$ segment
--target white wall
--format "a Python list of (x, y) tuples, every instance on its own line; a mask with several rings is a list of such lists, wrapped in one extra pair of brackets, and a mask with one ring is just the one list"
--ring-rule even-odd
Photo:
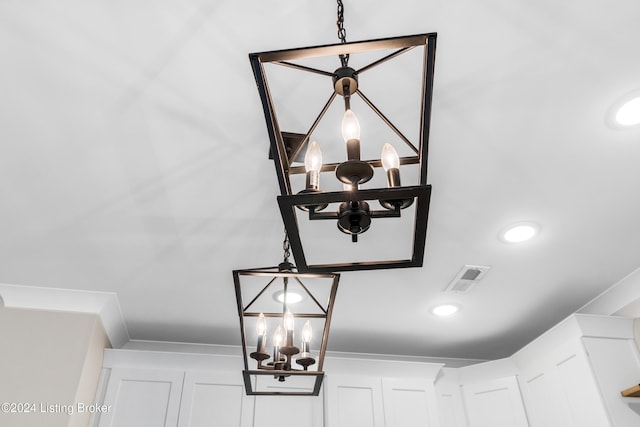
[(16, 412), (0, 412), (0, 425), (15, 427), (79, 427), (88, 425), (90, 413), (78, 413), (78, 403), (93, 403), (102, 364), (103, 349), (110, 345), (98, 316), (94, 314), (10, 308), (0, 308), (0, 401), (15, 404), (13, 408)]

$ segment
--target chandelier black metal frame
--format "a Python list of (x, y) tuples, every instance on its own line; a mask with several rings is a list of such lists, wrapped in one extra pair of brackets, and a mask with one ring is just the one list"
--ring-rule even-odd
[[(340, 275), (333, 273), (300, 273), (289, 260), (290, 250), (289, 241), (286, 236), (283, 245), (285, 255), (283, 262), (276, 267), (250, 269), (233, 271), (237, 305), (240, 323), (244, 368), (243, 373), (246, 395), (265, 395), (318, 396), (324, 376), (323, 367), (333, 309)], [(312, 322), (322, 325), (319, 345), (314, 341)], [(256, 327), (254, 352), (248, 339), (249, 331)], [(267, 342), (269, 333), (273, 338), (272, 351), (267, 351)], [(301, 330), (298, 348), (295, 334), (295, 329)], [(301, 380), (289, 387), (284, 382), (294, 379)], [(296, 323), (304, 322), (304, 326), (296, 329)], [(292, 297), (297, 297), (302, 301), (295, 301)]]
[[(327, 45), (254, 53), (249, 55), (262, 104), (270, 142), (270, 155), (274, 162), (281, 195), (277, 198), (282, 218), (291, 242), (291, 247), (298, 269), (303, 272), (320, 272), (365, 270), (422, 266), (425, 249), (431, 186), (427, 184), (427, 161), (436, 43), (436, 33), (430, 33), (355, 42), (346, 42), (342, 20), (341, 2), (339, 0), (338, 25), (341, 43)], [(332, 220), (336, 222), (340, 231), (351, 236), (352, 241), (356, 243), (360, 234), (375, 228), (373, 224), (377, 219), (401, 217), (404, 209), (414, 204), (413, 238), (410, 258), (386, 259), (358, 262), (308, 263), (301, 236), (300, 221)], [(360, 75), (375, 67), (399, 57), (414, 48), (424, 49), (421, 77), (420, 119), (417, 143), (411, 142), (363, 92), (358, 83)], [(273, 64), (304, 73), (310, 73), (326, 77), (329, 81), (327, 87), (331, 92), (328, 100), (304, 133), (287, 132), (281, 129), (265, 70), (265, 64)], [(350, 107), (352, 97), (360, 98), (409, 150), (411, 155), (399, 156), (393, 147), (386, 143), (379, 159), (360, 159), (359, 125)], [(323, 163), (317, 144), (310, 139), (335, 98), (344, 99), (343, 137), (346, 143), (347, 160), (343, 162)], [(348, 66), (350, 55), (385, 50), (392, 52), (357, 69)], [(300, 64), (300, 60), (324, 57), (338, 57), (341, 65), (336, 70), (325, 70)], [(336, 178), (344, 184), (344, 191), (322, 191), (319, 187), (320, 173), (334, 173)], [(407, 165), (419, 165), (419, 177), (417, 185), (403, 186), (400, 181), (400, 169)], [(387, 188), (361, 188), (379, 168), (384, 168), (387, 178)], [(301, 191), (294, 192), (290, 178), (298, 174), (306, 174), (306, 187)], [(371, 204), (376, 200), (381, 207), (376, 209)], [(304, 166), (301, 159), (304, 154)]]

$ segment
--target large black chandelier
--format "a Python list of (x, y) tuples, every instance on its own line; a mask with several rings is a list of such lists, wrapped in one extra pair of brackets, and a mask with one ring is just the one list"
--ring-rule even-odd
[(323, 366), (335, 298), (340, 275), (332, 273), (299, 273), (294, 265), (289, 261), (290, 251), (289, 241), (285, 233), (283, 262), (274, 267), (233, 271), (238, 312), (240, 323), (244, 367), (243, 376), (247, 395), (299, 395), (318, 396), (324, 376)]
[[(436, 40), (436, 34), (432, 33), (354, 42), (346, 42), (342, 1), (338, 0), (338, 44), (249, 54), (263, 108), (270, 141), (270, 155), (274, 161), (281, 194), (278, 203), (298, 269), (304, 272), (326, 272), (423, 266), (431, 186), (427, 184), (427, 160)], [(368, 230), (386, 231), (387, 238), (377, 235), (375, 240), (381, 245), (379, 251), (361, 255), (374, 246), (372, 240), (348, 249), (323, 225), (333, 223), (354, 242)], [(397, 114), (393, 122), (365, 92), (371, 88), (380, 86), (387, 92), (378, 98), (395, 99), (391, 109)], [(339, 116), (335, 114), (338, 98), (343, 100), (341, 133), (344, 141), (337, 150), (330, 143), (340, 138), (330, 132), (338, 128)], [(313, 245), (326, 245), (330, 238), (334, 249), (329, 259), (322, 259)], [(367, 115), (368, 139), (361, 142), (361, 129), (358, 117)], [(412, 242), (392, 255), (389, 242)], [(396, 108), (396, 104), (416, 96), (409, 109)], [(407, 84), (412, 67), (418, 69), (414, 85)], [(396, 86), (408, 87), (408, 92), (394, 94)], [(412, 185), (403, 185), (401, 175), (403, 179), (413, 181)], [(396, 75), (382, 76), (390, 68)], [(311, 96), (316, 89), (325, 95)], [(406, 115), (415, 120), (409, 127)], [(411, 139), (405, 130), (410, 127), (413, 133)], [(296, 95), (302, 103), (293, 105)], [(312, 100), (318, 100), (317, 107), (311, 107)], [(408, 227), (408, 231), (400, 232), (400, 226)], [(326, 183), (335, 188), (322, 189)], [(399, 60), (395, 68), (388, 65)], [(323, 130), (325, 139), (319, 143)], [(379, 154), (369, 154), (377, 148)], [(334, 175), (329, 181), (324, 175)], [(303, 113), (315, 110), (311, 115)], [(395, 124), (397, 118), (402, 124)]]

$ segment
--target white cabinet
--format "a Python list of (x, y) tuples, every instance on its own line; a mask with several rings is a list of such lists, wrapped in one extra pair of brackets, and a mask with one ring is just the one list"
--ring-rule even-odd
[(236, 368), (239, 359), (226, 356), (186, 354), (147, 351), (106, 350), (102, 384), (97, 393), (97, 403), (108, 406), (109, 410), (92, 420), (91, 426), (104, 427), (249, 427), (253, 426), (254, 397), (246, 396), (241, 370)]
[(468, 427), (465, 408), (462, 398), (462, 391), (460, 382), (458, 369), (452, 368), (443, 368), (440, 375), (435, 383), (436, 399), (438, 407), (439, 423), (440, 427)]
[(256, 396), (255, 403), (255, 408), (254, 427), (323, 427), (322, 396)]
[[(253, 427), (323, 427), (324, 423), (323, 410), (323, 400), (322, 395), (318, 396), (288, 396), (284, 395), (274, 396), (255, 396), (254, 422)], [(290, 377), (285, 381), (280, 383), (268, 377), (258, 377), (256, 381), (266, 380), (256, 388), (263, 390), (269, 390), (282, 393), (308, 391), (308, 383), (304, 381), (296, 381), (296, 378)]]
[(640, 404), (640, 398), (624, 398), (620, 395), (620, 391), (640, 382), (640, 366), (636, 344), (632, 339), (584, 337), (582, 340), (586, 350), (612, 425), (616, 427), (637, 427), (640, 423), (640, 416), (637, 411)]
[(252, 422), (253, 404), (253, 399), (246, 396), (241, 376), (237, 374), (213, 372), (186, 372), (183, 386), (179, 417), (178, 427), (250, 427)]
[(423, 379), (395, 378), (385, 378), (364, 376), (332, 375), (325, 382), (325, 393), (327, 417), (327, 427), (440, 427), (433, 381)]
[(382, 384), (383, 400), (385, 420), (386, 427), (440, 427), (437, 411), (436, 398), (433, 382), (421, 379), (383, 379)]
[(523, 383), (522, 389), (528, 412), (531, 427), (562, 427), (573, 426), (567, 402), (559, 380), (552, 371), (548, 370), (534, 372), (531, 374), (525, 373), (521, 380)]
[(325, 397), (327, 416), (327, 427), (385, 427), (384, 418), (382, 392), (382, 386), (380, 378), (372, 377), (341, 375), (326, 375), (325, 380)]
[(577, 315), (566, 320), (517, 353), (513, 358), (518, 366), (524, 400), (532, 427), (628, 427), (640, 425), (640, 418), (620, 397), (620, 391), (637, 381), (640, 375), (636, 349), (632, 341), (632, 319), (598, 316)]
[(468, 418), (471, 427), (528, 427), (528, 423), (516, 377), (506, 377), (475, 384), (463, 385), (463, 392), (466, 405)]
[[(633, 341), (632, 319), (578, 315), (569, 318), (546, 333), (509, 358), (453, 368), (443, 368), (443, 364), (409, 360), (396, 360), (360, 357), (336, 357), (325, 360), (326, 375), (320, 396), (246, 396), (241, 375), (242, 363), (238, 356), (131, 350), (106, 350), (105, 355), (105, 374), (96, 403), (110, 405), (110, 411), (94, 418), (91, 427), (438, 427), (635, 427), (640, 425), (640, 400), (623, 399), (619, 392), (640, 380), (640, 357)], [(270, 384), (274, 391), (299, 391), (296, 381)]]
[[(433, 380), (443, 365), (438, 364), (351, 359), (334, 360), (333, 367), (337, 373), (326, 375), (320, 396), (246, 396), (239, 361), (228, 357), (146, 351), (108, 350), (105, 354), (104, 386), (98, 392), (98, 404), (110, 405), (111, 410), (91, 425), (99, 427), (358, 427), (440, 427)], [(294, 380), (270, 386), (277, 392), (300, 391)]]
[(611, 425), (605, 411), (586, 353), (577, 336), (570, 337), (566, 336), (563, 342), (548, 348), (545, 355), (529, 354), (524, 354), (526, 362), (521, 362), (521, 380), (523, 392), (532, 427), (606, 427)]
[(254, 399), (245, 395), (241, 374), (214, 372), (190, 372), (137, 368), (123, 368), (115, 367), (111, 369), (103, 404), (109, 406), (109, 411), (100, 417), (97, 427), (252, 427)]
[(131, 367), (111, 370), (104, 403), (109, 409), (106, 413), (102, 414), (99, 420), (99, 427), (175, 427), (178, 419), (180, 399), (183, 381), (183, 372), (177, 371), (131, 369)]

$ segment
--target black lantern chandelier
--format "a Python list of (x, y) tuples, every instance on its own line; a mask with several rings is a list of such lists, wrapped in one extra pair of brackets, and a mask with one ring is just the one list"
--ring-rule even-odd
[[(270, 154), (274, 161), (281, 194), (278, 203), (299, 271), (314, 272), (361, 270), (422, 266), (424, 254), (431, 186), (427, 184), (427, 159), (436, 39), (434, 33), (346, 43), (342, 2), (338, 0), (338, 34), (341, 42), (336, 44), (249, 54), (262, 104), (270, 141)], [(332, 222), (354, 242), (368, 230), (387, 230), (387, 241), (378, 253), (358, 256), (359, 251), (372, 247), (372, 240), (354, 247), (340, 249), (333, 243), (327, 243), (333, 234), (321, 225)], [(325, 128), (338, 129), (335, 111), (336, 99), (342, 99), (344, 105), (341, 130), (346, 148), (337, 149), (340, 160), (323, 162), (331, 140), (339, 139), (330, 133), (322, 145), (314, 139)], [(400, 111), (397, 115), (404, 126), (396, 125), (366, 94), (365, 82), (382, 86), (394, 101), (391, 109)], [(414, 142), (406, 136), (407, 119), (396, 105), (410, 96), (416, 96), (411, 112), (419, 110), (415, 115)], [(318, 240), (334, 246), (333, 258), (317, 262), (309, 258), (319, 253), (314, 247)], [(295, 113), (315, 109), (309, 106), (313, 87), (325, 92), (312, 115), (298, 118)], [(410, 62), (420, 71), (406, 96), (396, 92), (395, 86), (407, 86)], [(370, 139), (361, 141), (361, 129), (355, 110), (360, 114), (369, 114)], [(399, 241), (411, 241), (411, 247), (398, 250), (399, 256), (389, 253), (388, 248)], [(320, 183), (330, 182), (322, 175), (333, 175), (330, 180), (342, 188), (323, 190)], [(386, 77), (379, 76), (395, 61), (401, 62), (392, 69), (397, 74)], [(299, 91), (304, 102), (298, 106), (293, 105), (292, 99)], [(409, 231), (401, 235), (396, 233), (396, 228), (408, 223)], [(413, 178), (414, 185), (402, 185), (400, 176)], [(381, 155), (362, 156), (376, 148)], [(356, 58), (360, 58), (361, 66), (350, 66)], [(380, 219), (389, 219), (386, 227)], [(375, 236), (378, 242), (386, 239)]]
[[(285, 236), (283, 262), (276, 267), (233, 271), (238, 311), (240, 322), (244, 367), (243, 374), (246, 393), (250, 395), (318, 395), (324, 377), (323, 366), (333, 308), (340, 274), (300, 274), (289, 260), (290, 252), (289, 239)], [(296, 331), (301, 331), (298, 338)]]

